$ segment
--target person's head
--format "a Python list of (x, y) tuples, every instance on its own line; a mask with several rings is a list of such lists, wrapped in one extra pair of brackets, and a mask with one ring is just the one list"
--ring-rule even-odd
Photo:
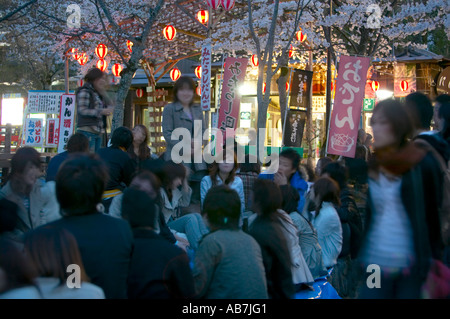
[(315, 197), (314, 200), (316, 207), (316, 214), (319, 214), (321, 208), (324, 202), (329, 202), (336, 205), (340, 205), (339, 193), (340, 191), (339, 187), (336, 181), (328, 177), (321, 177), (314, 183), (313, 188), (314, 193)]
[(347, 187), (348, 173), (348, 169), (344, 166), (342, 165), (338, 162), (333, 162), (328, 164), (323, 168), (322, 172), (321, 177), (329, 177), (338, 183), (339, 187), (341, 190)]
[(278, 172), (282, 173), (289, 179), (299, 168), (300, 163), (301, 159), (300, 154), (292, 148), (287, 148), (289, 149), (284, 149), (279, 155), (279, 165)]
[(174, 102), (179, 102), (184, 105), (191, 105), (193, 102), (195, 94), (195, 83), (193, 79), (187, 76), (181, 76), (175, 83), (173, 92), (174, 96), (173, 95)]
[(97, 68), (92, 68), (86, 73), (85, 78), (84, 78), (86, 82), (92, 84), (94, 88), (98, 91), (101, 91), (106, 88), (107, 84), (107, 79), (106, 74), (99, 69)]
[(126, 150), (130, 147), (133, 141), (133, 134), (132, 132), (129, 128), (123, 126), (116, 128), (113, 132), (111, 138), (111, 147), (116, 148), (120, 148)]
[(33, 148), (25, 146), (18, 149), (11, 159), (11, 172), (10, 178), (21, 184), (26, 188), (30, 190), (34, 185), (41, 174), (41, 161), (39, 153)]
[(88, 153), (89, 151), (89, 140), (84, 134), (80, 133), (75, 133), (70, 136), (70, 137), (67, 143), (67, 152), (70, 153)]
[(129, 153), (134, 154), (134, 149), (135, 145), (138, 146), (138, 156), (140, 160), (144, 160), (149, 158), (150, 156), (150, 151), (148, 145), (150, 136), (149, 131), (145, 125), (140, 124), (135, 126), (132, 130), (133, 138), (133, 142), (128, 149)]
[(226, 157), (228, 157), (226, 153), (221, 153), (223, 154), (217, 157), (222, 159), (218, 161), (214, 161), (211, 165), (209, 169), (209, 175), (214, 186), (216, 184), (216, 180), (219, 175), (220, 178), (220, 175), (227, 176), (223, 182), (224, 184), (228, 185), (234, 181), (235, 175), (237, 170), (239, 166), (237, 159), (236, 153), (233, 153), (233, 163)]
[(246, 157), (245, 158), (244, 163), (242, 163), (239, 165), (241, 173), (252, 172), (259, 174), (261, 173), (261, 166), (256, 156), (255, 156), (248, 154), (244, 156)]
[(159, 179), (151, 172), (146, 170), (142, 170), (137, 174), (135, 175), (130, 184), (128, 188), (132, 188), (146, 192), (150, 197), (154, 199), (158, 197), (159, 193), (160, 183)]
[(450, 141), (450, 102), (445, 102), (447, 103), (442, 103), (439, 108), (438, 119), (439, 117), (439, 130), (444, 138), (448, 141)]
[(122, 216), (129, 221), (131, 227), (134, 228), (143, 227), (150, 228), (153, 230), (159, 229), (158, 224), (158, 216), (157, 203), (154, 198), (151, 197), (148, 192), (132, 187), (126, 188), (123, 194), (122, 205)]
[(26, 253), (30, 258), (36, 268), (38, 277), (47, 277), (58, 278), (61, 285), (66, 284), (68, 278), (72, 273), (67, 271), (68, 265), (77, 265), (80, 269), (80, 277), (81, 281), (88, 281), (77, 242), (75, 238), (70, 232), (63, 228), (49, 225), (45, 225), (36, 229), (26, 233), (24, 243)]
[(202, 214), (206, 217), (210, 228), (215, 229), (238, 229), (241, 210), (241, 202), (239, 196), (236, 191), (225, 185), (222, 185), (211, 188), (207, 193), (203, 203), (203, 210)]
[(424, 94), (419, 92), (415, 92), (406, 96), (405, 101), (405, 105), (407, 110), (410, 114), (413, 124), (414, 130), (419, 131), (428, 131), (430, 128), (431, 122), (433, 115), (433, 109), (432, 104), (429, 98)]
[(373, 145), (375, 149), (379, 149), (388, 147), (399, 148), (405, 146), (413, 131), (413, 126), (409, 114), (404, 106), (400, 102), (393, 100), (385, 100), (380, 102), (375, 106), (371, 120), (371, 124), (373, 132), (374, 141)]
[(180, 163), (178, 164), (170, 160), (171, 161), (164, 162), (163, 166), (160, 171), (156, 173), (161, 182), (163, 188), (167, 191), (175, 190), (177, 188), (182, 185), (183, 182), (186, 177), (186, 169), (183, 164)]
[(435, 98), (434, 108), (434, 112), (433, 116), (434, 126), (436, 130), (439, 130), (439, 120), (440, 122), (439, 115), (439, 110), (441, 105), (445, 103), (450, 103), (450, 95), (448, 94), (441, 94)]
[(36, 277), (36, 270), (32, 262), (30, 261), (29, 257), (19, 250), (17, 244), (3, 237), (0, 237), (0, 294), (10, 290), (27, 286), (34, 285), (34, 280)]
[(97, 210), (97, 205), (102, 202), (102, 197), (108, 178), (108, 171), (104, 163), (96, 154), (74, 154), (74, 156), (63, 163), (58, 172), (55, 179), (56, 185), (56, 196), (60, 206), (63, 216), (81, 215), (95, 213)]
[(323, 168), (324, 167), (328, 164), (334, 161), (333, 160), (333, 159), (329, 157), (323, 157), (318, 160), (315, 168), (315, 172), (316, 176), (320, 176)]
[(359, 144), (363, 144), (366, 138), (366, 133), (364, 129), (359, 129), (358, 132), (358, 139), (357, 139)]
[(371, 134), (367, 134), (364, 143), (365, 146), (370, 148), (372, 146), (373, 142), (373, 136)]
[(270, 180), (261, 179), (257, 179), (254, 183), (253, 192), (253, 210), (259, 215), (263, 217), (269, 217), (277, 211), (277, 210), (282, 208), (283, 201), (282, 194), (280, 189), (276, 183)]

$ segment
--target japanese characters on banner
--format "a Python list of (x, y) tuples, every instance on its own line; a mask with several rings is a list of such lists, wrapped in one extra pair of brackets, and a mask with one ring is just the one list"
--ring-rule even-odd
[(287, 114), (287, 118), (285, 126), (284, 139), (284, 146), (289, 147), (301, 147), (303, 135), (306, 119), (306, 111), (303, 110), (289, 109)]
[(48, 147), (56, 147), (58, 146), (59, 126), (59, 119), (47, 119), (46, 124), (46, 137), (45, 142), (46, 140), (45, 146)]
[(74, 129), (75, 102), (75, 94), (64, 94), (61, 98), (60, 118), (59, 127), (58, 153), (65, 152), (65, 147), (69, 138), (72, 134)]
[(203, 111), (209, 111), (211, 107), (211, 44), (207, 44), (202, 47), (201, 56), (201, 71), (202, 69), (201, 78), (201, 107)]
[(228, 128), (236, 129), (239, 114), (240, 104), (240, 96), (238, 92), (238, 88), (244, 81), (248, 60), (245, 58), (234, 58), (230, 57), (225, 60), (225, 66), (223, 82), (218, 122), (218, 126), (222, 131), (224, 139), (226, 130)]
[(32, 113), (58, 114), (60, 111), (60, 101), (61, 97), (64, 93), (64, 91), (36, 91), (30, 90), (32, 91), (28, 91), (28, 104), (27, 113), (31, 114)]
[(44, 146), (43, 145), (43, 128), (42, 119), (38, 118), (27, 118), (25, 121), (25, 137), (24, 141), (27, 146), (40, 147)]
[(300, 107), (305, 109), (311, 106), (310, 95), (312, 88), (311, 83), (312, 85), (312, 80), (313, 72), (309, 71), (296, 69), (293, 73), (292, 78), (292, 84), (290, 102), (290, 106)]
[(333, 111), (330, 118), (330, 123), (327, 147), (327, 153), (354, 158), (355, 154), (359, 123), (363, 104), (364, 92), (370, 60), (368, 57), (359, 57), (341, 56), (339, 65), (335, 99)]

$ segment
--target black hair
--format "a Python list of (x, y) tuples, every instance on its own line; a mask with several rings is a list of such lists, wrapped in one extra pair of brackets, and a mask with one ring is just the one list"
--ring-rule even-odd
[(239, 229), (239, 222), (241, 210), (241, 202), (238, 193), (226, 185), (219, 185), (211, 188), (207, 193), (203, 203), (203, 214), (206, 214), (208, 221), (214, 228), (221, 229)]
[[(195, 92), (196, 86), (194, 81), (191, 77), (185, 76), (181, 76), (175, 83), (173, 90), (173, 100), (174, 102), (178, 102), (179, 101), (177, 95), (178, 91), (185, 87), (185, 86), (189, 86), (187, 87), (194, 92)], [(192, 104), (193, 100), (189, 103)], [(194, 96), (193, 94), (193, 99), (194, 99), (195, 94)]]
[(328, 177), (321, 177), (315, 182), (313, 186), (313, 190), (315, 195), (318, 199), (318, 204), (316, 207), (316, 217), (319, 214), (322, 207), (323, 202), (330, 202), (337, 206), (341, 205), (339, 196), (340, 190), (338, 183), (332, 179)]
[(276, 183), (270, 180), (262, 179), (257, 179), (254, 183), (253, 190), (254, 196), (254, 200), (253, 205), (255, 205), (255, 210), (259, 210), (260, 215), (263, 217), (271, 217), (271, 215), (277, 212), (277, 210), (282, 208), (283, 200), (282, 194), (280, 189)]
[(111, 139), (111, 147), (116, 148), (122, 147), (126, 150), (129, 148), (133, 141), (133, 136), (132, 132), (129, 128), (122, 126), (117, 128), (116, 128), (112, 134)]
[(292, 164), (292, 168), (294, 168), (298, 171), (301, 159), (300, 154), (295, 150), (291, 148), (287, 148), (289, 149), (285, 149), (278, 155), (281, 157), (287, 158), (287, 159), (291, 160)]
[(122, 216), (127, 219), (130, 224), (131, 228), (142, 227), (150, 227), (154, 229), (157, 228), (158, 216), (156, 207), (157, 203), (147, 192), (131, 187), (126, 189), (125, 189), (122, 201)]
[(348, 173), (348, 169), (344, 166), (342, 165), (338, 162), (334, 162), (327, 164), (322, 170), (321, 175), (328, 174), (330, 178), (337, 182), (341, 190), (342, 189), (346, 187), (347, 187)]
[(435, 98), (435, 102), (442, 104), (446, 103), (450, 103), (450, 95), (448, 94), (441, 94)]
[(424, 129), (428, 130), (430, 128), (431, 122), (433, 115), (433, 107), (431, 101), (425, 94), (419, 92), (415, 92), (406, 96), (405, 100), (405, 104), (412, 117), (415, 129)]
[(104, 72), (97, 68), (91, 68), (87, 73), (84, 78), (86, 82), (91, 83), (91, 84), (96, 80), (103, 77), (105, 74)]
[(11, 159), (11, 176), (23, 173), (28, 163), (30, 163), (35, 166), (39, 168), (41, 167), (41, 161), (39, 153), (35, 149), (31, 147), (26, 146), (18, 149)]
[(442, 103), (439, 108), (438, 115), (438, 117), (444, 120), (444, 126), (441, 132), (442, 136), (448, 141), (450, 141), (450, 102), (445, 102), (447, 103)]
[(80, 133), (75, 133), (70, 136), (70, 137), (67, 143), (67, 152), (70, 153), (82, 152), (85, 153), (89, 152), (89, 140), (84, 134)]
[(244, 163), (241, 163), (240, 166), (240, 171), (241, 173), (250, 172), (261, 173), (261, 166), (256, 156), (255, 156), (248, 154), (244, 156), (246, 157), (245, 158)]
[(96, 212), (96, 205), (102, 201), (102, 197), (108, 178), (108, 171), (103, 161), (95, 154), (75, 154), (65, 161), (59, 169), (55, 179), (56, 185), (56, 196), (61, 208), (63, 216), (90, 214)]

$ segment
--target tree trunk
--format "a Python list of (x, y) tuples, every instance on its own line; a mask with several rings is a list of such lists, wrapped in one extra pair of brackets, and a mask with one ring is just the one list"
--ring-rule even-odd
[(284, 127), (284, 122), (286, 114), (288, 101), (287, 97), (286, 84), (289, 80), (289, 66), (288, 68), (289, 57), (288, 52), (284, 52), (280, 58), (278, 63), (280, 66), (280, 71), (281, 69), (280, 75), (277, 81), (279, 96), (280, 111), (281, 115), (282, 127)]

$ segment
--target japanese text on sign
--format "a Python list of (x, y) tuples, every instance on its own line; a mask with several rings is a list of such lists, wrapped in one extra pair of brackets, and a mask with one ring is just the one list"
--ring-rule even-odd
[(42, 119), (32, 118), (28, 118), (27, 120), (26, 118), (25, 137), (25, 144), (28, 146), (33, 146), (42, 147), (43, 143), (42, 130), (43, 126)]
[(72, 135), (74, 128), (75, 99), (75, 95), (68, 94), (61, 97), (61, 108), (59, 130), (58, 153), (63, 152), (70, 136)]
[(200, 86), (201, 84), (201, 107), (203, 111), (208, 111), (211, 107), (211, 83), (210, 85), (211, 79), (211, 45), (209, 44), (202, 47), (201, 58), (201, 69), (202, 69)]

